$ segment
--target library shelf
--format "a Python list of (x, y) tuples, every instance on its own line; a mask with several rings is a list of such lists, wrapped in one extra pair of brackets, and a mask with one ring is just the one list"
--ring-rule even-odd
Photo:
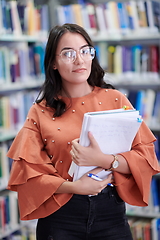
[(122, 34), (124, 33), (118, 32), (113, 33), (105, 32), (107, 33), (102, 32), (98, 32), (91, 36), (93, 41), (95, 42), (108, 41), (113, 42), (113, 41), (117, 42), (122, 41), (130, 41), (139, 40), (143, 41), (154, 40), (159, 40), (160, 42), (160, 34), (159, 32), (153, 33), (149, 33), (149, 29), (146, 29), (146, 32), (145, 30), (143, 35), (142, 32), (130, 31), (130, 33)]
[(23, 90), (27, 90), (31, 89), (40, 88), (42, 86), (44, 79), (43, 75), (42, 77), (41, 75), (40, 77), (36, 79), (37, 78), (30, 78), (29, 80), (29, 77), (27, 82), (18, 82), (6, 84), (0, 84), (0, 95), (4, 95), (7, 92), (19, 91)]
[(42, 34), (44, 33), (41, 34), (39, 33), (36, 35), (26, 35), (22, 34), (18, 35), (8, 34), (4, 34), (0, 35), (0, 41), (3, 42), (28, 42), (32, 43), (39, 42), (45, 43), (47, 38), (47, 34), (46, 33)]

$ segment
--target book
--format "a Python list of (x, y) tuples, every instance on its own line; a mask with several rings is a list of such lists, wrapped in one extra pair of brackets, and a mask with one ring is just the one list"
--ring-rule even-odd
[(104, 4), (95, 4), (95, 10), (97, 22), (99, 32), (105, 34), (103, 33), (107, 33), (107, 29), (104, 13)]
[(155, 100), (153, 109), (151, 121), (151, 125), (156, 128), (159, 128), (160, 122), (159, 124), (160, 109), (159, 105), (160, 101), (160, 91), (158, 91), (155, 97)]
[(46, 4), (44, 5), (42, 5), (40, 9), (40, 15), (41, 29), (41, 33), (46, 34), (48, 34), (49, 30), (49, 20), (48, 15), (49, 17), (49, 12), (48, 5)]
[(2, 69), (4, 81), (5, 83), (9, 83), (11, 82), (10, 67), (9, 68), (10, 62), (10, 54), (7, 46), (4, 46), (0, 48), (0, 52), (2, 53), (2, 63), (0, 59), (0, 64), (3, 69)]
[(136, 1), (131, 0), (130, 2), (129, 0), (129, 2), (131, 9), (133, 20), (133, 28), (136, 32), (139, 31), (140, 26), (139, 25), (138, 11), (137, 10)]
[(135, 26), (134, 26), (133, 11), (131, 4), (130, 0), (129, 2), (128, 0), (126, 3), (125, 1), (126, 13), (128, 17), (128, 27), (132, 30), (134, 30)]
[(117, 3), (113, 1), (108, 1), (110, 2), (105, 3), (105, 7), (104, 14), (107, 24), (107, 29), (109, 34), (115, 34), (119, 36), (120, 32), (120, 25), (118, 15)]
[(143, 0), (139, 1), (137, 1), (137, 8), (139, 20), (139, 26), (143, 28), (144, 28), (148, 27), (147, 22), (146, 12), (144, 2)]
[(103, 42), (98, 42), (97, 45), (94, 46), (96, 50), (96, 55), (102, 68), (105, 69), (107, 68), (107, 43), (102, 41)]
[(81, 11), (83, 23), (83, 26), (89, 34), (91, 33), (92, 35), (92, 32), (90, 26), (90, 22), (87, 8), (86, 8), (85, 4), (82, 4), (81, 7)]
[(154, 25), (157, 29), (158, 28), (159, 31), (160, 29), (160, 20), (159, 22), (160, 14), (160, 2), (156, 1), (152, 1), (153, 16), (154, 18)]
[(157, 133), (155, 136), (157, 140), (154, 142), (155, 150), (156, 155), (159, 162), (160, 164), (160, 137)]
[(86, 5), (85, 5), (87, 10), (90, 26), (90, 31), (93, 33), (91, 34), (95, 34), (97, 32), (98, 28), (96, 14), (95, 9), (95, 5), (92, 3), (86, 3)]
[(157, 81), (155, 80), (159, 80), (159, 69), (160, 71), (159, 62), (159, 55), (160, 57), (159, 51), (159, 47), (154, 45), (151, 45), (150, 48), (150, 71), (152, 74), (152, 80)]
[(153, 178), (152, 179), (151, 186), (152, 196), (153, 202), (154, 212), (159, 213), (160, 211), (160, 201), (158, 191), (159, 193), (158, 183), (159, 179), (155, 177)]
[(107, 57), (108, 55), (107, 64), (108, 62), (107, 67), (107, 72), (112, 73), (114, 72), (114, 58), (115, 50), (115, 46), (111, 45), (109, 47), (108, 45), (107, 52)]
[(82, 8), (81, 4), (77, 4), (79, 3), (75, 4), (72, 4), (72, 10), (74, 14), (75, 18), (75, 22), (79, 25), (83, 27), (84, 27), (83, 22), (82, 12)]
[(26, 15), (26, 19), (27, 31), (28, 35), (34, 35), (35, 33), (35, 9), (34, 2), (32, 1), (27, 1), (25, 15)]
[(147, 89), (146, 92), (145, 105), (145, 109), (144, 118), (143, 116), (144, 120), (149, 127), (151, 123), (152, 114), (154, 106), (155, 99), (156, 95), (155, 91), (152, 89)]
[[(81, 132), (80, 137), (79, 144), (86, 147), (89, 146), (90, 142), (88, 136), (89, 130), (93, 135), (99, 145), (102, 152), (106, 154), (115, 154), (128, 151), (131, 149), (131, 146), (135, 136), (141, 124), (142, 120), (140, 114), (139, 116), (139, 111), (133, 110), (115, 109), (117, 110), (112, 110), (92, 112), (85, 113), (84, 115)], [(97, 166), (86, 166), (80, 167), (73, 162), (72, 163), (69, 172), (70, 175), (73, 176), (73, 181), (79, 179), (82, 175), (91, 170)], [(110, 171), (103, 170), (98, 174), (101, 179), (106, 178)]]
[(20, 22), (19, 14), (18, 13), (17, 2), (12, 0), (13, 1), (8, 2), (10, 3), (11, 11), (11, 15), (13, 26), (13, 34), (18, 35), (16, 34), (21, 35), (22, 35), (22, 30)]
[(122, 33), (127, 33), (129, 29), (129, 20), (127, 12), (126, 4), (122, 2), (117, 2), (118, 15), (119, 19), (120, 26)]
[(144, 90), (140, 90), (137, 92), (137, 96), (135, 108), (138, 110), (139, 110), (139, 111), (143, 118), (144, 114), (144, 106), (145, 92)]
[(151, 233), (152, 238), (151, 239), (155, 240), (159, 240), (160, 238), (160, 218), (155, 218), (151, 220), (151, 226), (152, 230), (151, 232), (152, 234)]

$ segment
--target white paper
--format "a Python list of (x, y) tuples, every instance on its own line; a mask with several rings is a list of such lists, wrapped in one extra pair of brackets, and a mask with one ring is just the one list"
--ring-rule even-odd
[[(100, 148), (103, 153), (108, 154), (116, 154), (128, 151), (131, 149), (132, 143), (139, 128), (141, 124), (142, 120), (140, 114), (139, 116), (139, 111), (134, 110), (130, 110), (116, 109), (117, 110), (104, 111), (85, 113), (84, 116), (81, 133), (80, 137), (80, 141), (79, 143), (83, 146), (89, 146), (90, 142), (88, 136), (88, 132), (91, 132), (98, 143)], [(72, 163), (68, 173), (73, 177), (73, 181), (78, 179), (87, 172), (92, 170), (97, 166), (82, 166), (80, 167), (73, 162)], [(107, 177), (110, 172), (103, 170), (97, 175), (103, 179)]]

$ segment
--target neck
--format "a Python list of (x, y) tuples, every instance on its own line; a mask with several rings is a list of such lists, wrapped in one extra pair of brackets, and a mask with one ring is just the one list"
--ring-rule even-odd
[(79, 84), (77, 85), (76, 85), (72, 86), (74, 85), (67, 87), (67, 88), (63, 86), (63, 87), (61, 91), (61, 95), (64, 97), (68, 97), (75, 98), (82, 97), (91, 93), (93, 89), (92, 85), (91, 87), (88, 83), (86, 84), (85, 84), (81, 86)]

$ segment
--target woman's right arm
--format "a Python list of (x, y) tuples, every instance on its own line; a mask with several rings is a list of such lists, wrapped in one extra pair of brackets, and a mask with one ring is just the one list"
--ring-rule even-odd
[[(109, 175), (108, 178), (107, 178), (102, 181), (97, 181), (87, 176), (87, 173), (86, 173), (79, 179), (73, 182), (67, 181), (63, 182), (59, 188), (57, 189), (56, 193), (69, 193), (85, 195), (96, 195), (104, 189), (107, 185), (107, 184), (112, 182), (112, 174)], [(101, 168), (97, 168), (93, 170), (92, 169), (91, 173), (96, 174), (102, 170)]]

